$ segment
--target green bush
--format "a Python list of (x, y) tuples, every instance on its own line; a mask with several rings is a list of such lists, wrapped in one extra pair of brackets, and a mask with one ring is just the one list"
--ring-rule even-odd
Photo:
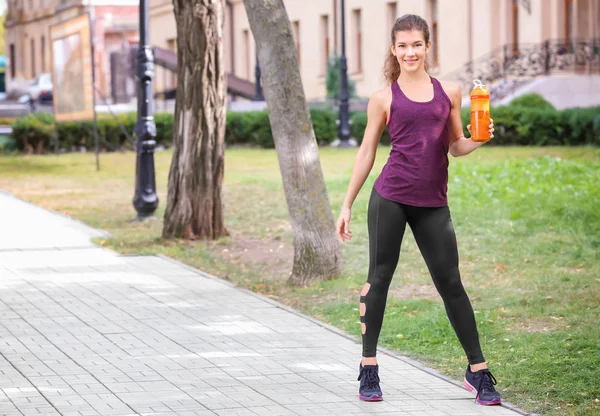
[(267, 111), (262, 111), (253, 115), (250, 113), (246, 113), (251, 121), (250, 125), (252, 128), (251, 135), (252, 139), (250, 143), (264, 148), (273, 148), (275, 147), (271, 128)]
[[(56, 128), (59, 139), (59, 147), (68, 151), (75, 150), (81, 146), (91, 149), (95, 147), (93, 121), (78, 121), (60, 122), (55, 126), (53, 114), (47, 113), (33, 113), (16, 120), (13, 124), (12, 136), (16, 141), (18, 149), (37, 152), (52, 150), (53, 143), (51, 139)], [(126, 113), (115, 116), (102, 114), (98, 116), (97, 124), (100, 141), (100, 148), (104, 150), (117, 150), (127, 143), (126, 131), (134, 140), (134, 130), (136, 122), (136, 113)], [(157, 132), (156, 140), (158, 145), (170, 146), (172, 139), (173, 115), (165, 113), (158, 113), (154, 115)]]
[[(351, 118), (351, 124), (350, 128), (351, 132), (351, 136), (356, 139), (359, 144), (362, 143), (363, 138), (367, 123), (367, 113), (364, 111), (360, 111), (352, 113)], [(390, 138), (389, 133), (386, 126), (380, 139), (380, 144), (389, 145), (390, 143)]]
[(358, 112), (353, 112), (350, 117), (351, 124), (350, 125), (350, 129), (351, 135), (359, 144), (362, 143), (364, 132), (366, 128), (367, 122), (367, 113), (363, 111)]
[[(237, 145), (244, 144), (253, 145), (265, 148), (274, 148), (273, 138), (267, 110), (258, 112), (248, 112), (240, 113), (228, 112), (227, 117), (225, 139), (226, 144), (231, 145)], [(328, 109), (319, 109), (313, 108), (309, 110), (316, 139), (319, 144), (327, 144), (332, 142), (337, 136), (336, 121), (337, 117), (335, 113)]]
[(314, 131), (317, 142), (321, 145), (327, 145), (334, 141), (337, 137), (337, 127), (336, 123), (337, 117), (336, 113), (329, 109), (321, 109), (311, 108), (310, 113)]
[[(559, 111), (551, 109), (528, 108), (511, 104), (507, 106), (492, 107), (491, 112), (495, 128), (494, 137), (489, 145), (534, 145), (539, 146), (562, 145), (600, 145), (600, 121), (595, 121), (600, 115), (600, 107), (582, 108), (576, 108)], [(470, 137), (466, 127), (470, 122), (470, 108), (463, 108), (461, 112), (465, 136)]]
[(11, 153), (17, 151), (18, 149), (17, 150), (16, 140), (12, 138), (5, 136), (0, 135), (0, 154), (5, 153)]
[(564, 134), (564, 144), (589, 144), (600, 145), (600, 106), (595, 107), (567, 109), (560, 112), (563, 119), (563, 124), (566, 128)]
[[(507, 106), (492, 107), (491, 112), (495, 125), (494, 139), (488, 145), (600, 145), (600, 107), (577, 108), (560, 111), (552, 109), (531, 108), (512, 103)], [(267, 110), (241, 113), (227, 112), (225, 139), (226, 145), (246, 145), (267, 148), (274, 148), (273, 138)], [(52, 150), (52, 140), (55, 130), (53, 116), (47, 113), (34, 113), (16, 120), (13, 124), (14, 145), (21, 151), (38, 152)], [(126, 144), (127, 138), (123, 130), (133, 136), (136, 120), (136, 113), (118, 114), (116, 121), (112, 116), (102, 115), (98, 117), (98, 132), (106, 141), (100, 147), (104, 150), (113, 150), (121, 148)], [(60, 147), (69, 151), (76, 149), (81, 145), (89, 149), (94, 148), (92, 121), (84, 122), (60, 122), (56, 128), (60, 141)], [(310, 112), (316, 140), (321, 145), (327, 145), (337, 138), (337, 114), (330, 109), (312, 108)], [(173, 115), (166, 113), (156, 113), (155, 118), (157, 132), (156, 143), (170, 148), (173, 134)], [(366, 112), (360, 111), (351, 114), (351, 134), (358, 142), (362, 141), (367, 122)], [(470, 121), (470, 108), (462, 108), (461, 113), (465, 136), (469, 137), (466, 127)], [(389, 144), (391, 139), (388, 132), (385, 128), (379, 143)]]
[(16, 118), (8, 117), (0, 117), (0, 125), (12, 125), (16, 120)]
[(50, 144), (55, 130), (54, 125), (54, 119), (52, 114), (42, 112), (37, 113), (32, 113), (18, 119), (12, 124), (12, 130), (11, 137), (15, 139), (15, 144), (20, 151), (25, 151), (29, 153), (42, 153), (46, 147)]
[[(171, 146), (172, 142), (173, 134), (174, 116), (170, 113), (156, 113), (154, 119), (155, 117), (156, 131), (156, 137), (157, 145), (161, 145), (167, 148)], [(136, 113), (130, 113), (126, 116), (131, 119), (132, 124), (135, 125), (135, 121)], [(123, 141), (127, 139), (123, 136)]]
[(263, 110), (263, 111), (249, 112), (242, 113), (243, 120), (241, 129), (239, 131), (239, 137), (242, 141), (240, 142), (247, 144), (265, 148), (274, 148), (274, 143), (267, 110)]
[(599, 146), (600, 146), (600, 107), (597, 107), (597, 111), (593, 121), (593, 130), (595, 135), (595, 139), (594, 143)]
[(67, 151), (71, 151), (81, 146), (85, 146), (91, 148), (93, 147), (93, 131), (92, 133), (93, 125), (89, 122), (60, 122), (57, 126), (59, 141), (59, 146)]
[[(337, 56), (331, 56), (328, 61), (326, 79), (325, 81), (327, 93), (327, 98), (338, 100), (339, 98), (341, 86), (340, 73), (340, 69), (341, 57)], [(356, 97), (355, 89), (356, 91), (355, 82), (348, 78), (348, 91), (349, 97)]]
[(246, 129), (247, 124), (246, 120), (245, 113), (227, 112), (226, 119), (225, 144), (231, 145), (248, 144), (248, 133)]
[(555, 110), (554, 106), (540, 95), (536, 93), (527, 93), (529, 94), (524, 94), (514, 99), (510, 103), (510, 107), (524, 107), (529, 109), (548, 110)]
[(243, 113), (227, 112), (225, 138), (226, 145), (250, 145), (268, 148), (273, 148), (274, 145), (267, 110), (262, 111), (244, 112)]

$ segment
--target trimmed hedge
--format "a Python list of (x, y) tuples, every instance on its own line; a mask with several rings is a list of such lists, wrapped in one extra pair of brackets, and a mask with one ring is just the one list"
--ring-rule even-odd
[[(488, 145), (527, 145), (544, 146), (567, 145), (593, 145), (600, 146), (600, 106), (587, 108), (576, 108), (559, 111), (555, 110), (547, 110), (509, 105), (492, 108), (491, 113), (495, 128), (494, 137)], [(464, 108), (461, 112), (465, 135), (469, 135), (466, 127), (470, 122), (470, 108)]]
[(0, 125), (11, 125), (15, 122), (17, 118), (7, 117), (0, 117)]
[[(89, 149), (94, 148), (93, 121), (73, 122), (61, 122), (55, 125), (53, 114), (40, 112), (30, 114), (16, 120), (12, 125), (12, 132), (11, 137), (15, 139), (18, 150), (38, 153), (42, 150), (48, 151), (53, 148), (53, 138), (56, 133), (60, 139), (59, 144), (60, 148), (69, 151), (76, 150), (82, 147)], [(109, 115), (99, 115), (97, 122), (99, 135), (101, 139), (100, 148), (104, 150), (115, 150), (124, 147), (128, 141), (123, 129), (133, 136), (136, 122), (136, 113), (124, 113), (116, 116), (116, 119)], [(157, 144), (167, 147), (172, 141), (173, 115), (166, 113), (157, 113), (155, 119), (157, 134)]]
[[(540, 104), (540, 108), (529, 107), (518, 102), (507, 106), (494, 107), (491, 111), (495, 126), (494, 138), (489, 145), (600, 145), (600, 107), (580, 108), (558, 111)], [(57, 132), (60, 139), (60, 148), (68, 151), (75, 150), (82, 146), (89, 149), (94, 147), (92, 122), (69, 122), (61, 123), (55, 128), (52, 114), (44, 113), (32, 113), (13, 122), (13, 136), (18, 149), (36, 153), (52, 150), (52, 136)], [(257, 112), (227, 113), (225, 140), (227, 145), (245, 145), (266, 148), (273, 148), (274, 144), (267, 110)], [(127, 145), (127, 138), (119, 124), (133, 137), (136, 120), (136, 113), (119, 114), (116, 121), (113, 117), (103, 115), (98, 118), (98, 130), (102, 138), (101, 149), (106, 150), (120, 149)], [(312, 108), (310, 112), (316, 139), (320, 145), (327, 145), (337, 138), (337, 114), (330, 109)], [(155, 119), (157, 130), (157, 144), (168, 148), (171, 144), (173, 131), (173, 114), (157, 113)], [(361, 142), (367, 123), (366, 111), (351, 113), (351, 135)], [(470, 108), (463, 108), (460, 113), (467, 136), (466, 126), (469, 122)], [(382, 144), (390, 144), (389, 134), (385, 128), (381, 140)], [(536, 97), (530, 97), (524, 101), (542, 103)]]
[[(363, 138), (367, 123), (367, 112), (356, 112), (351, 115), (351, 124), (350, 128), (352, 137), (353, 137), (359, 142), (357, 143), (362, 143)], [(387, 127), (385, 127), (379, 142), (384, 145), (389, 145), (391, 139), (388, 132)]]
[(550, 110), (556, 110), (554, 106), (540, 95), (536, 93), (528, 93), (520, 96), (510, 101), (510, 107), (522, 107), (539, 109)]
[(273, 148), (274, 144), (272, 138), (272, 134), (267, 111), (259, 111), (255, 112), (235, 113), (227, 112), (225, 139), (226, 144), (231, 145), (252, 145), (267, 148)]
[(41, 153), (51, 143), (51, 139), (54, 132), (54, 118), (52, 114), (46, 113), (32, 113), (16, 120), (12, 125), (12, 130), (11, 137), (15, 138), (15, 144), (20, 151), (26, 150), (30, 153)]
[(0, 135), (0, 154), (5, 154), (12, 153), (17, 151), (17, 149), (15, 140), (9, 137)]
[[(51, 151), (53, 146), (53, 135), (57, 133), (60, 139), (60, 148), (69, 151), (76, 150), (82, 147), (89, 149), (94, 148), (93, 127), (93, 121), (75, 122), (60, 122), (55, 128), (53, 115), (49, 113), (32, 113), (15, 121), (12, 126), (13, 130), (12, 136), (16, 142), (18, 150), (38, 153), (42, 150)], [(228, 145), (247, 145), (273, 149), (274, 144), (267, 110), (263, 111), (239, 113), (227, 112), (225, 140)], [(103, 115), (98, 117), (98, 129), (101, 140), (100, 146), (102, 150), (115, 150), (124, 147), (127, 143), (127, 138), (123, 129), (133, 136), (136, 120), (136, 113), (119, 114), (115, 120), (112, 116)], [(330, 109), (310, 109), (311, 117), (316, 138), (319, 144), (324, 145), (328, 144), (335, 140), (337, 136), (336, 120), (338, 116)], [(157, 113), (154, 115), (157, 131), (156, 140), (158, 145), (169, 147), (172, 141), (173, 127), (173, 115), (169, 113)]]

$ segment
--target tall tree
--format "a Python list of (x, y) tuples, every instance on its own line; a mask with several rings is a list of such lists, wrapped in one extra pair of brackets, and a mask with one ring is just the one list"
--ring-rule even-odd
[(222, 185), (224, 169), (224, 140), (226, 109), (225, 104), (226, 96), (223, 51), (223, 30), (224, 0), (173, 0), (177, 32), (178, 81), (173, 134), (174, 151), (169, 175), (167, 204), (164, 221), (163, 238), (178, 237), (189, 239), (214, 239), (227, 234), (224, 223), (222, 196)]
[(320, 164), (318, 148), (313, 130), (301, 80), (297, 53), (288, 16), (282, 0), (243, 0), (257, 48), (262, 82), (281, 172), (293, 232), (295, 253), (292, 274), (289, 282), (298, 285), (305, 285), (317, 280), (329, 279), (337, 275), (341, 266), (340, 245), (335, 233), (335, 225)]

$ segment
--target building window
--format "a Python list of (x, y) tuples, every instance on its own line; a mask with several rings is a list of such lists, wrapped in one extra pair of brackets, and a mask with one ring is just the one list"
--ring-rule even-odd
[(11, 78), (14, 79), (16, 75), (16, 66), (15, 51), (15, 47), (14, 43), (10, 43), (10, 68)]
[(519, 0), (513, 0), (512, 9), (512, 45), (513, 55), (518, 55), (519, 53)]
[(42, 36), (41, 39), (41, 71), (44, 72), (46, 71), (46, 65), (45, 54), (46, 50), (45, 43), (45, 36)]
[(321, 54), (322, 58), (321, 67), (321, 74), (325, 75), (327, 71), (329, 57), (330, 55), (330, 50), (329, 27), (329, 19), (328, 15), (322, 15), (321, 18), (321, 39), (322, 47)]
[(30, 44), (31, 42), (31, 76), (32, 78), (35, 77), (36, 73), (35, 60), (36, 55), (35, 54), (35, 42), (33, 38), (32, 38)]
[(566, 42), (570, 45), (574, 37), (574, 0), (565, 0), (565, 34)]
[[(174, 53), (177, 54), (177, 46), (176, 39), (172, 38), (167, 40), (167, 49)], [(170, 71), (170, 83), (169, 87), (172, 88), (176, 88), (177, 86), (177, 72), (175, 71)]]
[(295, 41), (297, 51), (298, 61), (299, 67), (301, 63), (301, 52), (300, 31), (300, 22), (295, 20), (292, 24), (293, 33)]
[(243, 30), (243, 42), (245, 54), (245, 66), (246, 72), (245, 77), (247, 80), (251, 80), (251, 74), (250, 51), (250, 40), (249, 31), (250, 30), (247, 29)]
[(352, 11), (353, 17), (354, 36), (356, 44), (356, 51), (354, 67), (356, 73), (362, 73), (363, 69), (362, 60), (362, 39), (361, 16), (361, 9), (356, 9)]
[(175, 37), (167, 40), (167, 48), (172, 52), (177, 53), (177, 45)]
[(392, 43), (392, 39), (391, 35), (392, 33), (393, 27), (397, 18), (398, 13), (397, 10), (397, 3), (395, 2), (391, 2), (387, 4), (387, 6), (388, 26), (386, 36), (386, 41)]
[(438, 66), (439, 62), (439, 57), (438, 50), (439, 52), (438, 41), (438, 34), (439, 30), (438, 21), (438, 0), (430, 0), (431, 24), (431, 40), (432, 44), (431, 51), (431, 55), (434, 66)]

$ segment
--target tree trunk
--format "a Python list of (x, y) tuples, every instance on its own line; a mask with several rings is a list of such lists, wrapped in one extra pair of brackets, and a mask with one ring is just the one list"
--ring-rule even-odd
[(293, 268), (290, 282), (296, 285), (306, 285), (316, 280), (330, 279), (338, 274), (341, 266), (340, 245), (335, 233), (335, 225), (320, 164), (318, 149), (305, 97), (299, 69), (298, 59), (289, 19), (282, 0), (243, 0), (256, 44), (261, 72), (261, 79), (268, 108), (270, 121), (279, 162), (293, 232), (295, 252)]
[(163, 238), (177, 237), (187, 239), (214, 239), (227, 234), (224, 224), (222, 197), (222, 185), (224, 169), (224, 140), (226, 111), (225, 102), (226, 92), (222, 41), (223, 29), (224, 0), (173, 0), (177, 32), (178, 78), (173, 134), (174, 151), (169, 175), (167, 204), (164, 221)]

